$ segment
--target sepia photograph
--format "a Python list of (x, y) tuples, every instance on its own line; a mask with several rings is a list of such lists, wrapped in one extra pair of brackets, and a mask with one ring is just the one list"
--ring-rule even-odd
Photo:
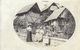
[(0, 50), (80, 50), (80, 43), (79, 45), (80, 41), (80, 5), (79, 7), (80, 1), (78, 0), (1, 0), (0, 11), (1, 18), (0, 23), (1, 21), (0, 26)]
[(44, 9), (40, 10), (40, 9), (37, 2), (35, 3), (34, 3), (24, 7), (15, 15), (16, 17), (13, 22), (14, 29), (19, 37), (23, 40), (27, 42), (39, 42), (40, 44), (40, 42), (47, 46), (53, 43), (52, 41), (56, 40), (54, 41), (60, 41), (65, 42), (73, 35), (75, 28), (75, 20), (73, 16), (69, 10), (63, 6), (58, 4), (59, 3), (54, 3), (54, 2), (49, 6), (46, 5), (46, 3)]

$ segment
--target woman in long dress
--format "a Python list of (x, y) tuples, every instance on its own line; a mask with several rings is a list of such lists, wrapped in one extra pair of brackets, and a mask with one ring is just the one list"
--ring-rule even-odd
[(37, 29), (36, 30), (35, 41), (40, 42), (43, 40), (44, 29), (41, 27)]
[(32, 42), (32, 29), (30, 25), (27, 27), (27, 37), (26, 41), (28, 42)]

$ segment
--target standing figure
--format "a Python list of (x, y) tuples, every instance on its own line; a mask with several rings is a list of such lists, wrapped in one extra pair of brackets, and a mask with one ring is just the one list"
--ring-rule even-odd
[(50, 29), (51, 30), (50, 26), (46, 26), (46, 32), (44, 36), (43, 42), (46, 46), (50, 45), (51, 41), (50, 37), (52, 33), (51, 33)]
[(28, 42), (32, 42), (32, 30), (31, 25), (28, 25), (27, 30), (27, 37), (26, 41)]
[(38, 42), (42, 42), (43, 41), (43, 37), (44, 31), (43, 27), (41, 27), (37, 29), (36, 30), (35, 40)]

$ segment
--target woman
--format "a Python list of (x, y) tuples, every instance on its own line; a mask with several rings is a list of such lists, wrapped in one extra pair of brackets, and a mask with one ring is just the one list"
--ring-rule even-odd
[(36, 30), (35, 40), (38, 42), (42, 42), (43, 38), (44, 31), (43, 27), (41, 27), (37, 29)]
[(32, 30), (31, 25), (28, 25), (27, 30), (27, 37), (26, 41), (28, 42), (32, 42)]

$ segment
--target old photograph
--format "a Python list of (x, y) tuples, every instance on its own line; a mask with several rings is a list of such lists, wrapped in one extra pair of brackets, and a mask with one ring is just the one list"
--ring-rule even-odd
[(15, 15), (16, 18), (14, 19), (13, 24), (14, 30), (15, 30), (17, 35), (18, 35), (20, 39), (24, 40), (25, 42), (29, 42), (34, 43), (35, 42), (36, 43), (37, 42), (46, 46), (49, 46), (53, 44), (53, 41), (65, 42), (69, 39), (70, 39), (73, 34), (75, 29), (75, 24), (76, 26), (75, 21), (75, 20), (73, 16), (69, 10), (62, 5), (57, 4), (59, 3), (55, 3), (53, 2), (50, 6), (44, 5), (45, 7), (42, 9), (41, 10), (37, 2), (35, 3), (33, 3), (29, 5), (24, 7), (17, 13)]

